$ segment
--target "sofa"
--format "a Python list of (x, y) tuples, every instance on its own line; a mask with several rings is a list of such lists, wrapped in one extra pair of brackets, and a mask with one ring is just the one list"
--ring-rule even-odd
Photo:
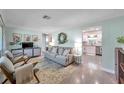
[(55, 46), (51, 46), (53, 47), (48, 47), (46, 48), (46, 52), (44, 52), (44, 58), (46, 58), (53, 61), (54, 62), (55, 62), (64, 66), (68, 66), (69, 64), (73, 63), (74, 59), (74, 55), (73, 48), (69, 47), (63, 47)]

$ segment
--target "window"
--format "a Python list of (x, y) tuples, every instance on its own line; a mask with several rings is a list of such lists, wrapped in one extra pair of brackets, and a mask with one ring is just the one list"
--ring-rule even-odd
[(2, 46), (3, 46), (2, 43), (2, 27), (0, 25), (0, 56), (1, 58)]

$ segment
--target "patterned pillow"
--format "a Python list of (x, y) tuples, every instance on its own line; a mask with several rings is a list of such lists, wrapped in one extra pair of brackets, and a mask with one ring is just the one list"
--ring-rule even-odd
[(65, 49), (63, 53), (64, 56), (68, 55), (70, 51), (69, 49)]
[(63, 48), (59, 48), (58, 53), (60, 55), (62, 55), (64, 51), (64, 49)]
[(57, 47), (53, 47), (51, 52), (53, 53), (57, 53)]

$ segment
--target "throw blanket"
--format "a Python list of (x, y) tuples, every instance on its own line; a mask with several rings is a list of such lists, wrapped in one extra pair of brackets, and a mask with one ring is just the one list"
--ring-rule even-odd
[(21, 84), (30, 82), (33, 78), (33, 65), (31, 64), (27, 64), (25, 65), (20, 67), (16, 69), (15, 73), (16, 81), (17, 84)]

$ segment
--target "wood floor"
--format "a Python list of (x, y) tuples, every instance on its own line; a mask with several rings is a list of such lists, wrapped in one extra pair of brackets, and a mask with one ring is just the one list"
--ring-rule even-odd
[(64, 84), (116, 84), (116, 82), (115, 75), (111, 74), (112, 73), (108, 73), (106, 72), (101, 70), (101, 57), (99, 56), (87, 56), (83, 55), (82, 63), (83, 64), (77, 65), (77, 70), (73, 73), (67, 78), (62, 81), (61, 83)]
[[(74, 66), (76, 69), (76, 71), (71, 74), (60, 83), (61, 84), (116, 84), (116, 82), (115, 75), (112, 74), (101, 70), (101, 57), (99, 56), (87, 56), (83, 55), (82, 59), (82, 63), (78, 65), (77, 64), (73, 64), (76, 66)], [(35, 59), (31, 59), (34, 60), (42, 60), (39, 58), (33, 58)]]

